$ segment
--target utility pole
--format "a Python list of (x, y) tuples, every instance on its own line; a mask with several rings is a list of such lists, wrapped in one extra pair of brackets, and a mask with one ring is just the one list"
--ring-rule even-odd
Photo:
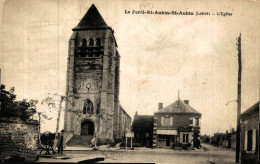
[(1, 67), (0, 69), (0, 112), (1, 110)]
[[(259, 140), (260, 132), (260, 110), (259, 111), (259, 117), (258, 115), (259, 119), (258, 133), (258, 164), (260, 164), (260, 141), (259, 143), (260, 139)], [(259, 109), (260, 107), (260, 103), (257, 105), (259, 105)]]
[(239, 163), (240, 145), (240, 121), (241, 105), (241, 85), (242, 71), (242, 67), (241, 50), (241, 32), (237, 40), (238, 59), (238, 82), (237, 99), (237, 123), (236, 140), (236, 163)]

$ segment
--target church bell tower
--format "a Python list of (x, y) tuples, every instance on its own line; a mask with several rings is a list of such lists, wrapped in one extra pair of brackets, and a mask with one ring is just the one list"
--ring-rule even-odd
[(95, 5), (92, 5), (76, 27), (72, 29), (73, 33), (69, 41), (68, 59), (67, 68), (66, 95), (67, 99), (64, 120), (64, 127), (66, 132), (71, 133), (75, 135), (88, 136), (90, 135), (95, 136), (101, 141), (109, 140), (113, 142), (116, 137), (117, 126), (116, 124), (118, 116), (119, 100), (119, 67), (120, 57), (117, 50), (117, 45), (112, 28), (108, 26), (100, 14)]

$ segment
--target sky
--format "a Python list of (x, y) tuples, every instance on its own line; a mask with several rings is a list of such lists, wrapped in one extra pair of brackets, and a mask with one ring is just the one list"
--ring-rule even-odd
[[(182, 100), (190, 100), (190, 105), (202, 114), (201, 127), (201, 133), (211, 135), (216, 132), (224, 132), (236, 127), (236, 117), (237, 104), (233, 100), (237, 100), (237, 91), (238, 61), (236, 46), (237, 38), (241, 32), (242, 38), (242, 112), (249, 108), (259, 100), (260, 83), (259, 54), (260, 50), (259, 43), (260, 33), (259, 2), (253, 1), (194, 1), (190, 0), (184, 1), (176, 0), (152, 1), (131, 0), (121, 1), (117, 0), (108, 2), (104, 0), (94, 1), (80, 0), (0, 0), (0, 27), (1, 33), (0, 56), (1, 82), (9, 88), (15, 86), (18, 101), (24, 99), (35, 99), (41, 101), (50, 94), (65, 95), (67, 61), (68, 53), (68, 42), (74, 28), (87, 11), (91, 4), (95, 5), (108, 25), (114, 29), (119, 51), (121, 56), (120, 67), (120, 103), (132, 118), (137, 110), (138, 114), (151, 115), (158, 110), (158, 103), (162, 102), (165, 107), (178, 99), (178, 89)], [(211, 16), (203, 15), (167, 15), (145, 14), (125, 14), (125, 10), (140, 10), (142, 9), (156, 11), (171, 11), (210, 12)], [(42, 112), (46, 111), (52, 119), (42, 122), (42, 131), (54, 131), (56, 126), (56, 112), (49, 113), (46, 106), (39, 104), (36, 109)], [(218, 12), (230, 12), (232, 16), (223, 16), (211, 15)], [(63, 127), (63, 116), (60, 126)]]

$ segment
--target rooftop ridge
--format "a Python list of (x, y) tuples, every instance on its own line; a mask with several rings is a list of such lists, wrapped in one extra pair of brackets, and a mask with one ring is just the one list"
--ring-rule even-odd
[[(187, 104), (185, 104), (185, 102), (179, 99), (174, 102), (163, 108), (156, 112), (154, 113), (177, 113), (175, 114), (186, 113), (197, 114), (201, 115), (201, 113), (200, 113), (189, 105)], [(176, 106), (177, 105), (179, 106)]]

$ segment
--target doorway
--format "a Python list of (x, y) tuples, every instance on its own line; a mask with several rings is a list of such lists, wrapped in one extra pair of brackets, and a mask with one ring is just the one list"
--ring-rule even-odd
[(94, 133), (94, 123), (90, 121), (84, 121), (83, 123), (82, 121), (81, 128), (81, 135), (92, 135), (93, 137)]
[(170, 136), (166, 136), (166, 146), (170, 146), (170, 141), (171, 137)]

